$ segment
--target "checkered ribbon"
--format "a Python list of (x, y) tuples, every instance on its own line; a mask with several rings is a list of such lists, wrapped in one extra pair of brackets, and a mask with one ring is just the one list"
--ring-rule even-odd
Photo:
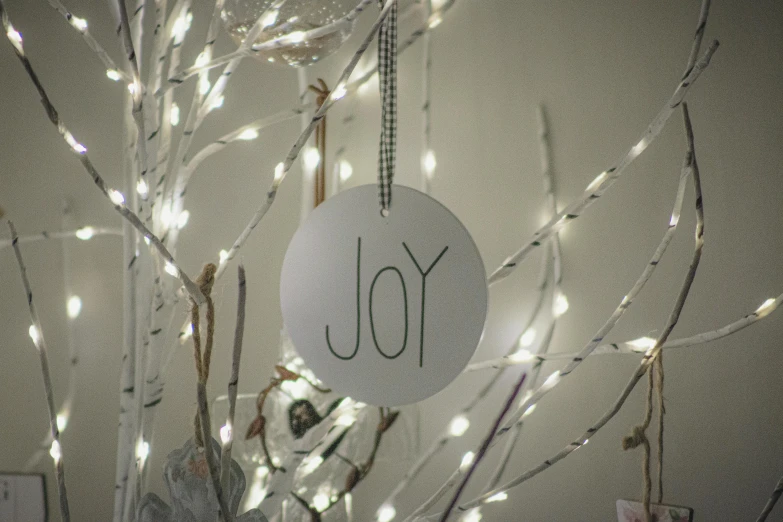
[[(394, 2), (388, 15), (380, 28), (378, 44), (378, 61), (379, 83), (382, 111), (382, 127), (380, 136), (378, 173), (379, 199), (382, 210), (388, 211), (391, 204), (391, 187), (394, 175), (396, 150), (397, 104), (397, 0), (385, 0)], [(380, 8), (384, 6), (384, 0), (379, 0)]]

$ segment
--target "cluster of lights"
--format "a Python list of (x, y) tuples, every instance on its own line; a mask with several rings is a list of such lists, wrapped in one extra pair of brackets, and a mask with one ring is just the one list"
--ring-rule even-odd
[(468, 429), (470, 425), (469, 421), (465, 415), (456, 415), (452, 420), (449, 426), (449, 432), (451, 436), (455, 437), (459, 437), (463, 435)]

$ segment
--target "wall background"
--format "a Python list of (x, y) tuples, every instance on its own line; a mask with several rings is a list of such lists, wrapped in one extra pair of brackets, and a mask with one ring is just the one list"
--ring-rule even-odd
[[(433, 35), (433, 147), (439, 160), (432, 194), (455, 212), (473, 235), (491, 271), (539, 226), (545, 208), (540, 184), (535, 105), (543, 100), (550, 114), (558, 202), (562, 208), (635, 141), (672, 92), (683, 70), (698, 14), (698, 2), (462, 1), (458, 2)], [(710, 67), (689, 93), (705, 200), (706, 245), (699, 273), (675, 336), (715, 329), (756, 309), (762, 301), (783, 291), (783, 215), (781, 211), (783, 148), (783, 5), (774, 1), (717, 2), (713, 5), (705, 42), (718, 37), (722, 43)], [(729, 338), (666, 355), (666, 501), (695, 507), (697, 521), (754, 520), (783, 470), (781, 382), (783, 319), (779, 314)], [(575, 350), (590, 338), (635, 281), (667, 226), (685, 145), (678, 115), (608, 194), (563, 232), (564, 289), (572, 306), (556, 330), (553, 351)], [(110, 520), (113, 485), (121, 334), (121, 240), (113, 237), (73, 243), (69, 282), (85, 304), (74, 333), (82, 351), (78, 405), (62, 439), (73, 520)], [(7, 42), (0, 45), (0, 204), (22, 233), (59, 228), (62, 198), (72, 200), (79, 223), (120, 227), (120, 222), (46, 120), (35, 93)], [(10, 0), (7, 5), (30, 57), (60, 112), (110, 183), (120, 182), (121, 86), (107, 80), (99, 61), (47, 3)], [(586, 448), (484, 510), (485, 520), (613, 521), (615, 499), (640, 496), (640, 453), (622, 453), (619, 440), (641, 416), (642, 384), (619, 414)], [(297, 119), (264, 132), (260, 140), (236, 146), (204, 163), (189, 191), (190, 224), (183, 232), (177, 257), (191, 274), (234, 239), (263, 195), (274, 169), (298, 134)], [(0, 250), (0, 470), (20, 469), (47, 429), (47, 419), (37, 357), (27, 335), (29, 320), (11, 249)], [(277, 291), (282, 256), (299, 220), (301, 176), (295, 170), (282, 188), (275, 205), (243, 251), (249, 279), (248, 324), (239, 392), (257, 392), (270, 378), (281, 324)], [(634, 356), (589, 358), (531, 417), (510, 468), (515, 475), (558, 450), (602, 414), (621, 389), (637, 362)], [(296, 104), (296, 73), (247, 62), (228, 87), (226, 102), (196, 139), (196, 148), (242, 123)], [(61, 245), (53, 240), (23, 247), (48, 342), (56, 392), (65, 396), (67, 354)], [(654, 333), (665, 320), (691, 255), (693, 219), (690, 189), (678, 235), (651, 283), (608, 340), (625, 340)], [(374, 182), (379, 112), (376, 92), (338, 104), (330, 121), (329, 149), (345, 143), (355, 173), (348, 185)], [(490, 293), (489, 325), (475, 360), (500, 355), (515, 337), (530, 306), (538, 260), (533, 258)], [(159, 472), (167, 451), (181, 444), (194, 408), (192, 359), (187, 348), (177, 352), (150, 461), (152, 490), (163, 493)], [(400, 56), (398, 182), (417, 186), (419, 149), (420, 44)], [(470, 449), (475, 449), (503, 396), (495, 394), (458, 445), (451, 445), (402, 497), (397, 512), (404, 513), (421, 503)], [(421, 404), (423, 446), (433, 438), (486, 376), (472, 374)], [(230, 277), (218, 285), (218, 348), (210, 384), (212, 396), (224, 391), (236, 291)], [(355, 493), (357, 520), (370, 520), (384, 494), (406, 471), (404, 463), (385, 463)], [(121, 62), (111, 16), (104, 2), (72, 2), (72, 10), (89, 21), (91, 33)], [(339, 53), (308, 70), (308, 76), (334, 80), (358, 41), (355, 37)], [(472, 482), (468, 496), (480, 489), (497, 455)], [(356, 122), (346, 129), (340, 122), (350, 104), (356, 104)], [(205, 29), (198, 12), (189, 37), (201, 42)], [(40, 465), (54, 491), (48, 456)], [(222, 34), (219, 49), (229, 50), (233, 44)], [(370, 25), (369, 17), (358, 26), (359, 35)]]

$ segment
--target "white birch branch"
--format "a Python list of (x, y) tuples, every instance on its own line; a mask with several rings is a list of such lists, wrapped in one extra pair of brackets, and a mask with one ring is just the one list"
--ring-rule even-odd
[(783, 477), (778, 482), (771, 494), (766, 504), (761, 513), (755, 522), (765, 522), (769, 514), (770, 514), (780, 497), (783, 492)]
[[(36, 234), (31, 234), (23, 236), (19, 236), (18, 243), (21, 244), (47, 240), (54, 240), (76, 238), (85, 233), (89, 229), (91, 237), (107, 235), (112, 236), (122, 236), (122, 230), (113, 228), (97, 227), (86, 226), (78, 229), (55, 231), (50, 232), (46, 231), (42, 231)], [(0, 249), (8, 247), (12, 244), (11, 240), (4, 239), (0, 239)]]

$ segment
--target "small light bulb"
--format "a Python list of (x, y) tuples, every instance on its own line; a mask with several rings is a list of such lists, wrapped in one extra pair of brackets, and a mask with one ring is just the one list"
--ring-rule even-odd
[(82, 307), (82, 301), (79, 296), (75, 295), (70, 297), (67, 301), (66, 310), (67, 308), (67, 314), (69, 318), (74, 319), (78, 317), (81, 311)]
[(587, 186), (586, 191), (591, 192), (597, 188), (603, 183), (607, 176), (607, 172), (605, 171), (600, 174)]
[(389, 522), (394, 519), (396, 515), (396, 511), (393, 506), (388, 504), (383, 504), (379, 509), (376, 517), (378, 522)]
[(261, 22), (262, 28), (266, 28), (272, 26), (276, 23), (279, 13), (279, 9), (271, 9), (267, 12), (266, 12)]
[(319, 164), (321, 160), (319, 152), (316, 148), (310, 148), (306, 149), (304, 156), (305, 169), (309, 170), (314, 170)]
[(69, 131), (65, 131), (63, 135), (65, 140), (72, 149), (76, 152), (80, 154), (84, 154), (87, 150), (85, 146), (75, 140), (73, 136)]
[(320, 456), (314, 456), (314, 457), (306, 459), (302, 466), (302, 472), (306, 475), (311, 473), (315, 471), (323, 462), (323, 458)]
[(184, 228), (188, 222), (190, 214), (188, 210), (183, 210), (179, 215), (177, 218), (177, 228), (180, 229)]
[(132, 83), (129, 83), (127, 88), (131, 95), (135, 94), (137, 90), (137, 87), (135, 83), (134, 82), (130, 82)]
[(61, 460), (62, 456), (61, 447), (58, 441), (54, 440), (51, 445), (51, 447), (49, 452), (56, 464)]
[(423, 161), (424, 170), (427, 177), (432, 177), (432, 176), (437, 165), (437, 163), (434, 152), (432, 150), (428, 150), (425, 154)]
[(151, 240), (148, 236), (144, 236), (143, 241), (144, 239), (145, 244), (149, 246), (151, 244)]
[(75, 234), (78, 239), (83, 240), (88, 240), (92, 238), (94, 234), (94, 230), (93, 227), (87, 226), (76, 230)]
[(530, 347), (533, 343), (535, 339), (536, 335), (536, 330), (532, 328), (528, 328), (522, 335), (520, 338), (519, 345), (522, 347)]
[(161, 210), (160, 217), (161, 223), (163, 227), (168, 228), (172, 224), (173, 218), (170, 202), (165, 204)]
[(347, 160), (343, 159), (339, 163), (339, 174), (341, 182), (345, 182), (351, 177), (353, 173), (353, 169), (351, 164)]
[(635, 349), (634, 351), (642, 352), (647, 350), (655, 346), (656, 340), (650, 337), (643, 337), (627, 342), (627, 344), (631, 346)]
[(449, 426), (449, 432), (452, 436), (457, 437), (461, 436), (466, 432), (470, 425), (469, 420), (463, 415), (459, 415), (453, 418)]
[(150, 451), (150, 447), (148, 442), (140, 440), (138, 445), (136, 455), (137, 453), (137, 458), (141, 461), (142, 465), (146, 460), (149, 455)]
[(541, 388), (548, 390), (552, 388), (559, 383), (561, 378), (560, 371), (556, 371), (550, 375), (543, 384)]
[(514, 353), (509, 356), (509, 360), (515, 363), (522, 363), (534, 361), (533, 360), (535, 356), (529, 351), (525, 349), (522, 349)]
[(179, 337), (180, 337), (180, 341), (184, 343), (186, 341), (192, 336), (193, 332), (193, 326), (190, 322), (180, 334)]
[(64, 413), (61, 413), (56, 416), (56, 423), (58, 431), (60, 432), (64, 431), (67, 426), (68, 420), (68, 415)]
[(323, 493), (319, 493), (313, 497), (313, 505), (316, 510), (320, 512), (324, 510), (329, 506), (330, 502), (329, 496)]
[(335, 101), (340, 99), (344, 97), (347, 93), (347, 91), (344, 83), (340, 83), (332, 92), (332, 97)]
[(23, 53), (22, 41), (22, 35), (17, 31), (13, 27), (10, 23), (8, 25), (7, 36), (16, 49), (21, 53)]
[(121, 77), (118, 71), (114, 69), (108, 69), (106, 72), (106, 76), (110, 79), (114, 81), (118, 81), (122, 78)]
[(442, 21), (442, 16), (441, 18), (440, 14), (436, 14), (431, 17), (431, 18), (428, 23), (429, 29), (433, 29), (439, 25), (440, 25)]
[(201, 52), (197, 57), (195, 61), (195, 66), (198, 67), (202, 67), (208, 63), (209, 59), (209, 57), (207, 53)]
[(120, 192), (114, 189), (110, 189), (108, 192), (109, 199), (113, 202), (112, 203), (118, 206), (123, 205), (125, 201), (124, 195)]
[(219, 263), (221, 264), (225, 263), (225, 262), (228, 258), (229, 253), (225, 249), (221, 249), (219, 252)]
[(642, 138), (632, 149), (632, 153), (634, 157), (638, 156), (642, 152), (645, 150), (649, 143), (649, 142), (646, 138)]
[(28, 330), (28, 333), (30, 337), (36, 345), (37, 346), (40, 340), (40, 333), (36, 326), (35, 325), (31, 325)]
[(527, 408), (523, 414), (523, 417), (527, 417), (528, 416), (534, 412), (536, 407), (536, 404), (532, 404)]
[(670, 221), (670, 227), (673, 227), (677, 225), (679, 220), (679, 214), (672, 214)]
[(475, 456), (475, 454), (471, 451), (467, 451), (464, 455), (461, 461), (460, 468), (461, 470), (465, 470), (473, 463)]
[(88, 25), (87, 21), (84, 19), (75, 16), (71, 18), (71, 22), (79, 31), (83, 32), (87, 29)]
[(336, 420), (335, 425), (347, 427), (353, 425), (356, 420), (355, 414), (347, 413), (342, 415)]
[(568, 301), (566, 297), (562, 292), (558, 292), (555, 298), (553, 305), (553, 313), (555, 317), (559, 317), (563, 315), (568, 309), (569, 305)]
[(486, 500), (487, 503), (494, 502), (502, 501), (507, 500), (508, 496), (506, 492), (500, 492), (490, 497)]
[(210, 111), (222, 107), (224, 102), (224, 97), (225, 96), (221, 95), (211, 102), (209, 109)]
[(281, 162), (276, 165), (274, 173), (274, 183), (278, 183), (282, 180), (285, 173), (285, 166), (283, 162)]
[(139, 195), (143, 198), (147, 198), (146, 197), (148, 193), (148, 186), (145, 180), (142, 179), (137, 182), (136, 186), (136, 190)]
[(180, 121), (180, 109), (176, 103), (172, 103), (170, 111), (170, 122), (172, 126), (177, 126)]
[(164, 268), (167, 273), (175, 277), (178, 277), (179, 273), (179, 271), (176, 266), (174, 266), (171, 262), (167, 261), (165, 264), (165, 268)]
[(249, 141), (258, 138), (259, 134), (257, 130), (251, 128), (245, 130), (238, 135), (235, 139)]
[(768, 298), (754, 313), (760, 318), (764, 317), (774, 310), (775, 306), (774, 307), (776, 300), (773, 298)]
[(288, 36), (288, 40), (292, 43), (300, 43), (304, 41), (305, 39), (305, 32), (301, 31), (297, 31), (290, 33)]
[(228, 423), (220, 428), (220, 435), (222, 443), (226, 444), (231, 441), (232, 437), (232, 428)]
[(482, 520), (482, 516), (480, 510), (481, 509), (477, 507), (470, 510), (462, 517), (461, 522), (479, 522)]

